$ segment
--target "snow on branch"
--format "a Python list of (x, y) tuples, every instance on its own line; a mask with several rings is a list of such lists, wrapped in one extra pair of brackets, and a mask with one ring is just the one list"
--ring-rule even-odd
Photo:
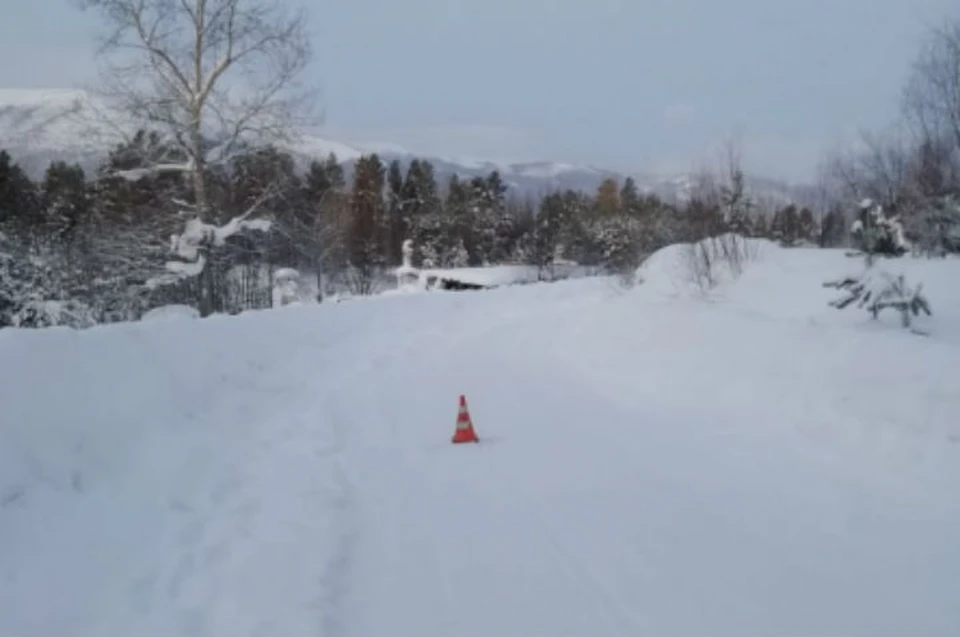
[(186, 221), (184, 233), (171, 235), (171, 252), (179, 259), (168, 261), (165, 265), (166, 273), (150, 279), (147, 283), (148, 289), (171, 284), (183, 279), (198, 276), (203, 272), (207, 262), (205, 252), (212, 248), (223, 247), (231, 237), (246, 231), (269, 232), (273, 223), (267, 219), (248, 219), (242, 215), (232, 219), (222, 226), (206, 223), (197, 218)]
[(111, 176), (115, 176), (130, 182), (136, 182), (148, 177), (161, 174), (174, 173), (182, 173), (187, 174), (192, 172), (195, 167), (195, 163), (192, 160), (180, 163), (162, 163), (152, 164), (148, 166), (125, 170), (115, 170), (110, 173)]
[(900, 311), (902, 327), (910, 328), (912, 316), (918, 316), (922, 312), (927, 315), (932, 315), (929, 302), (922, 290), (922, 283), (912, 287), (906, 283), (904, 275), (895, 276), (881, 269), (870, 268), (860, 277), (846, 277), (840, 280), (825, 282), (824, 286), (845, 291), (845, 295), (830, 302), (830, 306), (842, 310), (857, 301), (857, 306), (870, 312), (875, 320), (883, 309), (890, 308)]

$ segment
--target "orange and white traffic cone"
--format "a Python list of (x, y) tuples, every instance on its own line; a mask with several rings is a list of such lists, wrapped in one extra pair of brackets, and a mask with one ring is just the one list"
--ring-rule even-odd
[(475, 431), (467, 408), (465, 396), (461, 395), (459, 401), (459, 410), (456, 423), (456, 430), (452, 440), (453, 443), (479, 442)]

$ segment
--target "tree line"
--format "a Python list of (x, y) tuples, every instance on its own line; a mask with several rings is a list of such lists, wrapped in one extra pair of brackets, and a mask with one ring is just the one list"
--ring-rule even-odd
[[(855, 148), (829, 156), (823, 166), (821, 184), (833, 205), (851, 207), (858, 201), (871, 201), (882, 210), (882, 217), (902, 224), (906, 236), (919, 252), (941, 256), (960, 251), (960, 18), (947, 19), (928, 31), (913, 61), (902, 88), (899, 117), (883, 132), (864, 132)], [(857, 214), (860, 225), (870, 225), (874, 206), (868, 203)]]
[[(113, 148), (92, 175), (77, 166), (55, 161), (35, 184), (7, 153), (0, 151), (0, 326), (63, 323), (78, 325), (137, 319), (154, 307), (175, 303), (189, 304), (205, 315), (271, 306), (273, 271), (286, 267), (316, 273), (319, 300), (333, 289), (370, 294), (389, 281), (389, 269), (399, 264), (405, 239), (413, 241), (415, 265), (432, 268), (520, 263), (537, 267), (542, 279), (552, 279), (556, 263), (570, 262), (612, 273), (631, 273), (644, 256), (663, 246), (726, 234), (770, 238), (786, 245), (847, 246), (859, 198), (880, 201), (885, 214), (904, 218), (905, 234), (930, 255), (956, 251), (960, 185), (960, 22), (931, 32), (905, 89), (904, 122), (896, 135), (866, 137), (860, 152), (832, 158), (823, 174), (821, 199), (816, 206), (775, 205), (750, 195), (736, 152), (729, 152), (718, 175), (703, 174), (683, 201), (666, 202), (639, 190), (633, 179), (607, 179), (593, 192), (565, 190), (527, 198), (512, 193), (500, 174), (439, 179), (429, 161), (386, 162), (373, 153), (359, 158), (348, 172), (335, 156), (316, 159), (303, 170), (288, 151), (309, 114), (310, 92), (299, 82), (311, 55), (305, 16), (260, 0), (81, 0), (80, 6), (98, 13), (107, 36), (99, 52), (105, 63), (103, 98), (125, 123), (139, 122), (141, 130)], [(117, 120), (98, 123), (118, 129)]]
[(810, 209), (787, 205), (773, 211), (759, 208), (745, 190), (742, 171), (735, 166), (727, 183), (706, 182), (683, 204), (665, 202), (656, 196), (640, 192), (633, 178), (604, 180), (594, 192), (556, 191), (538, 198), (514, 194), (495, 170), (485, 176), (437, 178), (432, 163), (423, 159), (384, 162), (374, 153), (359, 158), (348, 172), (333, 154), (298, 171), (296, 158), (274, 146), (252, 147), (234, 154), (229, 163), (207, 168), (203, 182), (211, 224), (225, 224), (255, 207), (257, 218), (270, 220), (268, 232), (237, 232), (218, 245), (207, 246), (204, 268), (192, 273), (186, 259), (179, 270), (169, 239), (183, 229), (183, 204), (194, 199), (195, 180), (183, 172), (149, 171), (134, 180), (124, 175), (149, 166), (155, 157), (176, 158), (176, 148), (166, 147), (159, 132), (142, 131), (110, 151), (100, 168), (88, 176), (80, 166), (53, 161), (38, 184), (32, 181), (5, 150), (0, 155), (0, 325), (43, 323), (43, 304), (55, 303), (89, 323), (135, 320), (151, 308), (176, 302), (200, 308), (203, 315), (271, 306), (271, 272), (284, 267), (317, 274), (319, 295), (342, 289), (365, 295), (389, 284), (391, 269), (401, 264), (403, 241), (413, 240), (415, 265), (429, 269), (510, 264), (535, 266), (544, 280), (553, 278), (556, 263), (573, 263), (612, 273), (633, 271), (644, 256), (670, 243), (693, 241), (728, 231), (778, 240), (785, 244), (812, 243), (835, 245), (844, 242), (843, 222), (821, 224)]

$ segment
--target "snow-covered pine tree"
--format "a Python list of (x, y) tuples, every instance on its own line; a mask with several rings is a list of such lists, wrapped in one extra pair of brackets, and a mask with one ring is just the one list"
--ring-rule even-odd
[(639, 265), (641, 250), (640, 246), (641, 228), (640, 222), (636, 219), (624, 215), (615, 217), (599, 219), (592, 224), (592, 229), (601, 253), (601, 262), (607, 271), (618, 275), (622, 284), (632, 286), (636, 269)]
[(906, 253), (909, 247), (898, 219), (884, 216), (880, 207), (867, 198), (859, 203), (860, 215), (851, 227), (865, 254), (865, 271), (858, 276), (850, 276), (834, 281), (825, 282), (823, 286), (843, 290), (845, 295), (828, 303), (833, 307), (841, 310), (856, 302), (858, 308), (867, 309), (875, 320), (883, 309), (892, 308), (900, 313), (902, 326), (910, 329), (913, 317), (922, 313), (932, 315), (930, 304), (922, 290), (922, 283), (915, 286), (908, 285), (903, 274), (893, 275), (876, 265), (875, 256), (899, 257)]
[(75, 253), (68, 249), (66, 234), (73, 232), (86, 210), (85, 205), (75, 208), (74, 204), (85, 203), (86, 195), (82, 173), (69, 168), (69, 188), (45, 186), (41, 192), (23, 170), (6, 152), (0, 150), (0, 326), (39, 327), (54, 325), (85, 327), (95, 323), (94, 314), (86, 304), (70, 297), (81, 292), (78, 287), (88, 279)]
[(875, 320), (883, 309), (891, 308), (900, 312), (902, 326), (908, 329), (911, 325), (911, 316), (917, 316), (922, 312), (927, 315), (933, 315), (929, 302), (922, 292), (922, 283), (912, 287), (906, 283), (904, 275), (894, 276), (884, 270), (870, 267), (861, 277), (849, 277), (836, 281), (824, 283), (824, 286), (840, 289), (846, 292), (844, 296), (830, 302), (831, 306), (842, 310), (856, 301), (858, 307), (867, 309)]
[(865, 199), (860, 202), (858, 217), (851, 227), (851, 231), (856, 245), (866, 254), (868, 264), (873, 262), (875, 255), (891, 257), (900, 257), (909, 251), (910, 245), (905, 236), (903, 227), (898, 216), (887, 216), (880, 205), (869, 199)]
[[(444, 215), (443, 206), (438, 191), (435, 169), (429, 161), (414, 159), (409, 166), (400, 191), (399, 209), (405, 238), (412, 238), (415, 246), (414, 263), (427, 267), (438, 267), (442, 265), (448, 245), (453, 243), (454, 223)], [(454, 179), (453, 187), (458, 187), (459, 182)]]
[(944, 256), (950, 253), (960, 252), (960, 198), (953, 196), (943, 196), (931, 201), (915, 214), (909, 217), (905, 225), (906, 234), (914, 243), (919, 251), (929, 256)]
[(476, 177), (471, 180), (469, 186), (469, 210), (475, 249), (472, 260), (475, 265), (486, 265), (496, 263), (506, 258), (508, 250), (504, 245), (505, 228), (510, 224), (504, 220), (505, 212), (505, 196), (507, 189), (498, 171), (493, 171), (486, 177)]

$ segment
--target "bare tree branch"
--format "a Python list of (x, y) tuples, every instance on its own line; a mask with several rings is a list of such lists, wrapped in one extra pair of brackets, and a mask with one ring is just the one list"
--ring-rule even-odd
[(960, 19), (944, 21), (941, 26), (931, 30), (928, 38), (914, 62), (909, 80), (905, 86), (902, 101), (903, 112), (921, 143), (927, 141), (939, 144), (948, 139), (951, 147), (950, 157), (955, 169), (960, 160)]
[[(178, 145), (189, 161), (177, 166), (166, 163), (153, 165), (156, 172), (180, 171), (190, 173), (194, 186), (195, 207), (203, 215), (209, 214), (204, 175), (207, 167), (228, 162), (239, 149), (290, 138), (297, 125), (310, 120), (312, 91), (302, 90), (297, 81), (311, 58), (304, 13), (287, 14), (275, 0), (78, 0), (82, 7), (100, 11), (108, 30), (100, 51), (105, 63), (103, 84), (112, 106), (138, 123), (157, 127), (168, 135), (168, 142)], [(135, 179), (149, 172), (149, 168), (124, 176)]]
[[(278, 190), (269, 184), (250, 206), (232, 219), (224, 219), (212, 205), (206, 182), (212, 168), (227, 166), (237, 153), (290, 139), (300, 124), (309, 121), (311, 91), (304, 90), (298, 82), (311, 57), (304, 13), (288, 13), (277, 0), (77, 0), (81, 7), (99, 12), (108, 31), (99, 52), (104, 62), (103, 85), (110, 108), (130, 120), (113, 128), (152, 128), (164, 134), (163, 143), (174, 150), (175, 159), (144, 157), (139, 166), (114, 171), (116, 175), (133, 181), (161, 173), (185, 173), (193, 184), (188, 203), (180, 209), (189, 213), (183, 232), (173, 237), (171, 249), (181, 259), (167, 264), (172, 279), (209, 274), (206, 264), (215, 260), (212, 252), (239, 231), (270, 229), (268, 221), (251, 219)], [(202, 277), (201, 314), (208, 314), (215, 292), (214, 274)]]

